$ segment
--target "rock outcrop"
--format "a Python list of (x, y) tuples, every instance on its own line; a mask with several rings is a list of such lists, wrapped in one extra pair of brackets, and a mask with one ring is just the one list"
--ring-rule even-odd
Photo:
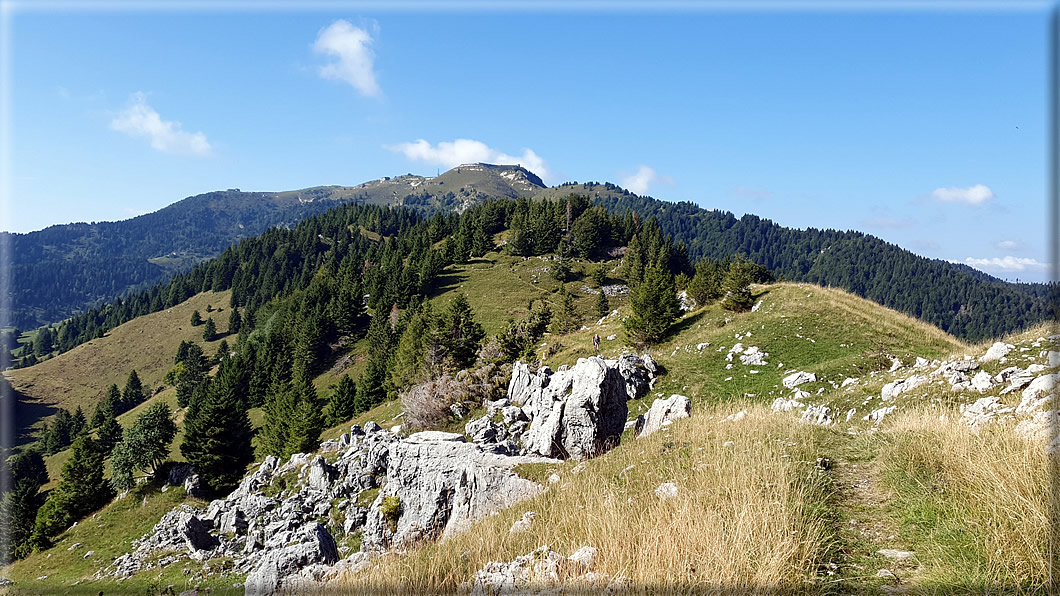
[(517, 476), (512, 470), (516, 465), (535, 463), (560, 463), (553, 459), (524, 456), (511, 456), (494, 452), (488, 445), (463, 442), (463, 437), (421, 436), (427, 433), (416, 433), (407, 440), (396, 442), (390, 446), (384, 488), (370, 507), (363, 530), (362, 545), (363, 550), (387, 550), (406, 546), (420, 540), (444, 538), (465, 530), (475, 521), (540, 493), (544, 489), (541, 485)]
[(627, 400), (627, 379), (622, 376), (619, 361), (606, 361), (599, 357), (581, 358), (573, 368), (552, 373), (545, 367), (529, 379), (520, 372), (515, 373), (509, 388), (509, 397), (512, 402), (522, 405), (523, 412), (531, 422), (521, 440), (525, 452), (547, 457), (571, 458), (581, 460), (597, 456), (616, 445), (623, 430), (628, 413)]
[(672, 394), (670, 398), (664, 399), (656, 399), (649, 410), (643, 418), (639, 418), (635, 433), (638, 438), (647, 437), (678, 419), (690, 417), (691, 411), (691, 402), (688, 397), (676, 394)]

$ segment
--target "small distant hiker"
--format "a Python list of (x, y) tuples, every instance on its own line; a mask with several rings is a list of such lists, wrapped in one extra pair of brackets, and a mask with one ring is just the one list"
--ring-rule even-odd
[(599, 353), (600, 343), (600, 337), (598, 334), (594, 334), (594, 336), (592, 340), (594, 348), (597, 353)]

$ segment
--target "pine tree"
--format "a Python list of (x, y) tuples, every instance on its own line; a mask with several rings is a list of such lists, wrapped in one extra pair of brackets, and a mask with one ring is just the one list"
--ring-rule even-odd
[(96, 510), (106, 503), (113, 494), (104, 476), (103, 455), (98, 445), (88, 434), (80, 436), (73, 444), (70, 459), (63, 467), (59, 484), (49, 495), (37, 514), (31, 541), (36, 549), (46, 548), (50, 543), (50, 539), (63, 531), (75, 521)]
[(555, 314), (552, 319), (551, 331), (556, 334), (560, 335), (569, 333), (577, 329), (580, 323), (580, 318), (575, 305), (574, 297), (562, 286), (559, 292), (559, 304)]
[(6, 564), (15, 559), (22, 559), (30, 553), (29, 539), (33, 531), (35, 519), (42, 500), (38, 493), (41, 486), (49, 480), (44, 461), (39, 452), (35, 450), (29, 450), (10, 458), (8, 464), (12, 488), (0, 498), (0, 535), (6, 538), (3, 551), (0, 551), (0, 564)]
[(184, 366), (177, 376), (176, 389), (178, 407), (184, 408), (188, 406), (191, 398), (197, 387), (203, 383), (206, 377), (207, 368), (208, 364), (200, 346), (193, 344), (189, 344), (185, 351), (184, 358), (178, 362)]
[(452, 362), (453, 367), (458, 370), (469, 366), (474, 363), (480, 344), (485, 335), (483, 328), (474, 320), (474, 314), (466, 297), (463, 293), (458, 293), (442, 316), (439, 322), (439, 340)]
[(232, 308), (228, 324), (228, 334), (231, 335), (240, 333), (243, 321), (238, 308)]
[(219, 493), (236, 486), (244, 474), (247, 465), (253, 461), (253, 450), (251, 442), (253, 432), (247, 412), (247, 399), (246, 390), (249, 373), (240, 358), (236, 357), (225, 361), (214, 378), (203, 391), (192, 400), (185, 418), (185, 436), (181, 446), (181, 451), (187, 461), (196, 468), (206, 486)]
[(99, 428), (108, 418), (112, 418), (117, 415), (120, 404), (121, 397), (116, 385), (112, 385), (103, 398), (97, 404), (91, 420), (91, 428)]
[(70, 439), (72, 440), (82, 433), (87, 427), (87, 420), (82, 408), (79, 404), (71, 418), (69, 433)]
[(327, 407), (327, 425), (332, 426), (347, 421), (355, 415), (356, 384), (348, 375), (344, 374), (330, 398)]
[(360, 377), (356, 388), (355, 407), (356, 413), (366, 412), (376, 405), (385, 401), (388, 392), (387, 373), (387, 367), (382, 357), (377, 357), (369, 360), (367, 367)]
[(190, 322), (192, 326), (196, 326), (201, 325), (203, 321), (200, 313), (197, 309), (192, 313)]
[(130, 373), (121, 396), (121, 409), (123, 412), (131, 409), (145, 400), (147, 396), (136, 370), (132, 370)]
[(724, 294), (721, 304), (723, 308), (732, 311), (743, 311), (750, 310), (753, 304), (753, 299), (750, 289), (755, 270), (754, 264), (738, 257), (730, 266), (722, 286)]
[(396, 347), (390, 369), (390, 377), (392, 386), (399, 390), (417, 383), (422, 379), (426, 372), (426, 365), (425, 356), (428, 344), (437, 341), (434, 333), (436, 322), (429, 302), (424, 302), (411, 316), (406, 324)]
[(217, 332), (215, 324), (212, 317), (211, 317), (206, 320), (204, 327), (203, 334), (203, 339), (208, 342), (213, 341), (216, 337)]
[(100, 447), (104, 454), (109, 454), (122, 439), (123, 435), (123, 428), (112, 414), (99, 427), (98, 431)]
[(611, 312), (610, 305), (605, 292), (601, 289), (598, 295), (597, 295), (595, 307), (597, 313), (601, 318), (606, 316)]
[(653, 345), (662, 340), (672, 323), (680, 314), (680, 304), (674, 289), (673, 277), (669, 272), (657, 267), (652, 267), (646, 270), (643, 282), (636, 287), (631, 294), (630, 303), (632, 312), (623, 323), (630, 340), (638, 346)]
[(319, 445), (319, 437), (324, 427), (324, 418), (320, 401), (317, 392), (310, 379), (303, 377), (295, 383), (296, 398), (297, 402), (290, 428), (290, 438), (286, 450), (290, 453), (307, 453), (316, 450)]
[(291, 438), (291, 422), (294, 418), (297, 405), (296, 397), (292, 389), (290, 382), (285, 379), (277, 379), (272, 382), (267, 390), (263, 408), (264, 422), (258, 436), (261, 449), (265, 453), (283, 457)]

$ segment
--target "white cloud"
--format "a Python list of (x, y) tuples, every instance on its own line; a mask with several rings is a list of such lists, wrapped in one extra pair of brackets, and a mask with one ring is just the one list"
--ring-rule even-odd
[(660, 179), (654, 169), (645, 165), (641, 165), (636, 172), (630, 175), (620, 177), (621, 186), (638, 195), (646, 194), (651, 184)]
[(374, 97), (381, 95), (381, 90), (377, 82), (374, 67), (375, 54), (371, 48), (374, 39), (368, 31), (354, 26), (344, 20), (338, 20), (320, 32), (313, 46), (314, 52), (334, 57), (334, 61), (319, 68), (319, 74), (322, 78), (342, 81), (348, 83), (365, 96)]
[(135, 137), (144, 137), (149, 139), (152, 147), (161, 152), (188, 154), (205, 156), (210, 154), (211, 147), (204, 133), (200, 132), (191, 133), (183, 131), (179, 122), (163, 120), (156, 110), (147, 104), (145, 94), (140, 91), (132, 95), (129, 106), (115, 117), (110, 124), (111, 129)]
[(1002, 240), (995, 244), (995, 247), (1002, 250), (1010, 250), (1015, 249), (1020, 246), (1018, 242), (1010, 240)]
[(503, 165), (520, 165), (543, 179), (549, 179), (549, 171), (543, 159), (531, 149), (525, 148), (521, 157), (509, 155), (491, 147), (480, 141), (468, 139), (457, 139), (451, 142), (440, 142), (435, 146), (422, 138), (415, 141), (383, 146), (388, 150), (405, 155), (407, 159), (451, 168), (459, 165), (478, 162)]
[(938, 188), (932, 192), (932, 196), (937, 199), (946, 202), (956, 202), (977, 205), (989, 200), (996, 198), (994, 192), (987, 186), (981, 184), (977, 184), (973, 186), (965, 188), (956, 187)]
[(1009, 256), (997, 258), (975, 258), (969, 257), (964, 260), (964, 264), (986, 271), (1008, 272), (1041, 271), (1045, 270), (1048, 266), (1047, 264), (1038, 262), (1035, 258), (1029, 258)]

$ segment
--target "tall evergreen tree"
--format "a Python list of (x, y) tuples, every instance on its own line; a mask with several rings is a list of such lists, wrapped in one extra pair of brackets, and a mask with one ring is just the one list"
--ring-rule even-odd
[(216, 325), (212, 317), (209, 317), (206, 321), (204, 326), (203, 335), (203, 339), (208, 342), (212, 341), (216, 338), (217, 332)]
[(238, 308), (232, 308), (228, 324), (228, 334), (231, 335), (240, 333), (243, 321)]
[(355, 414), (356, 385), (349, 375), (344, 374), (330, 398), (327, 407), (327, 425), (332, 426), (341, 423), (352, 418)]
[(104, 476), (103, 455), (94, 439), (89, 435), (83, 434), (74, 441), (71, 452), (71, 457), (63, 467), (59, 484), (49, 495), (37, 513), (31, 541), (36, 549), (46, 548), (50, 543), (50, 539), (63, 531), (75, 521), (100, 508), (110, 499), (113, 494)]
[(481, 325), (475, 321), (473, 312), (463, 292), (457, 294), (451, 302), (439, 321), (439, 341), (446, 351), (455, 369), (459, 370), (473, 364), (485, 333)]
[(251, 442), (253, 432), (247, 412), (247, 383), (249, 372), (241, 358), (237, 357), (228, 360), (221, 366), (214, 380), (209, 383), (201, 398), (193, 399), (185, 418), (185, 436), (181, 446), (181, 451), (187, 461), (195, 467), (206, 485), (216, 493), (235, 487), (243, 476), (247, 465), (253, 461), (253, 450)]
[(130, 372), (130, 373), (121, 395), (122, 411), (127, 411), (145, 401), (147, 396), (141, 381), (135, 369)]
[(12, 457), (7, 461), (12, 487), (0, 497), (0, 536), (5, 537), (4, 551), (0, 551), (0, 564), (6, 564), (15, 559), (22, 559), (30, 553), (29, 539), (32, 534), (37, 513), (42, 501), (39, 491), (40, 487), (49, 480), (44, 461), (39, 451), (29, 450)]
[(654, 345), (663, 339), (672, 322), (680, 315), (680, 303), (675, 293), (673, 277), (669, 272), (657, 267), (652, 267), (646, 270), (644, 279), (631, 294), (630, 303), (632, 312), (623, 323), (630, 340), (637, 345)]

